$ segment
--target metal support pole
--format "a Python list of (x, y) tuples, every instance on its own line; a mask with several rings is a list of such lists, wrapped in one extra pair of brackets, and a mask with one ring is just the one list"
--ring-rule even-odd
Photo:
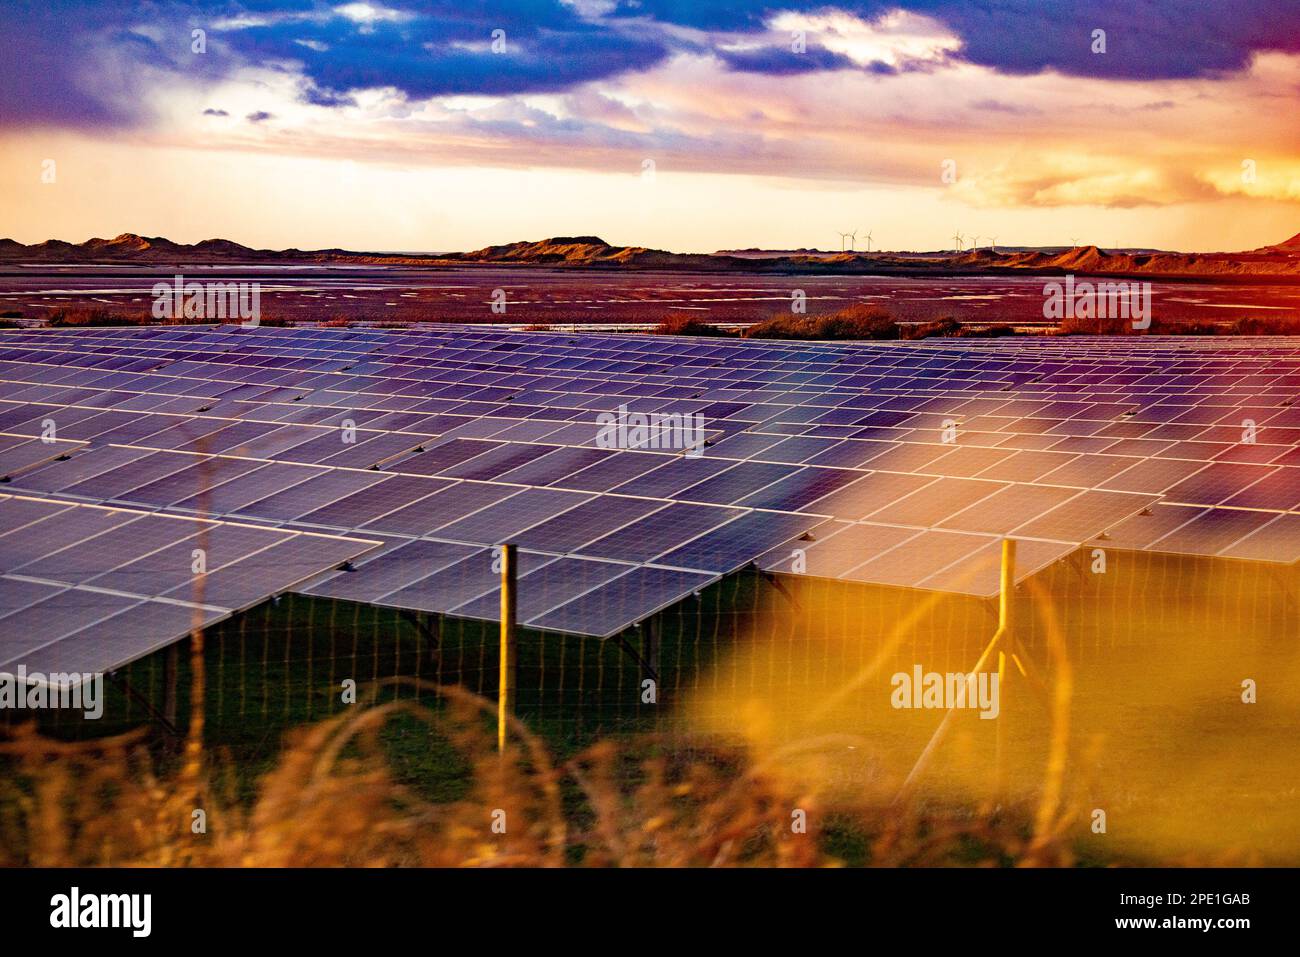
[(999, 630), (1009, 635), (1013, 633), (1014, 625), (1014, 602), (1016, 551), (1016, 541), (1008, 538), (1003, 540), (1000, 583), (999, 618)]
[[(1003, 539), (999, 607), (999, 627), (971, 670), (972, 674), (979, 672), (987, 663), (995, 651), (1002, 653), (1002, 646), (1011, 639), (1014, 622), (1013, 596), (1015, 584), (1015, 570), (1016, 542), (1011, 539)], [(895, 805), (908, 796), (944, 738), (957, 710), (955, 707), (949, 709), (906, 778), (894, 800)], [(997, 720), (1003, 721), (1001, 713)], [(1004, 670), (1005, 666), (1002, 662), (1000, 668)]]
[(1007, 713), (1004, 707), (1006, 700), (1007, 657), (1006, 649), (1016, 647), (1014, 603), (1016, 544), (1014, 540), (1008, 538), (1003, 540), (1000, 584), (998, 633), (1001, 637), (1001, 644), (998, 650), (998, 679), (999, 711), (995, 736), (995, 793), (999, 801), (1003, 799), (1007, 791), (1007, 781), (1005, 761), (1007, 728)]
[(148, 698), (137, 691), (121, 673), (111, 671), (107, 676), (109, 680), (118, 685), (124, 693), (143, 707), (150, 716), (161, 725), (172, 737), (179, 737), (180, 733), (178, 728), (167, 720), (165, 716), (158, 710)]
[(517, 675), (517, 657), (515, 627), (517, 599), (517, 551), (515, 545), (508, 544), (501, 547), (501, 610), (500, 665), (498, 705), (498, 751), (504, 752), (506, 744), (508, 718), (513, 715)]
[(429, 616), (403, 609), (398, 609), (399, 616), (410, 624), (424, 640), (425, 651), (432, 663), (436, 665), (440, 659), (442, 632), (442, 618), (439, 614)]
[(649, 674), (647, 676), (658, 682), (660, 643), (660, 619), (656, 616), (645, 622), (642, 629), (643, 639), (643, 657)]
[(163, 715), (167, 724), (172, 728), (176, 727), (177, 720), (178, 696), (177, 687), (178, 683), (179, 653), (178, 643), (172, 643), (165, 651), (163, 667)]
[(789, 590), (780, 580), (776, 575), (759, 569), (760, 575), (777, 589), (794, 611), (798, 612), (802, 612), (802, 608)]

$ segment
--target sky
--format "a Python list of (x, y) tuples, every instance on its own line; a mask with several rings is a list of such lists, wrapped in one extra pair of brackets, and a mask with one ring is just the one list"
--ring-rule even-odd
[(612, 243), (697, 252), (729, 248), (840, 248), (842, 233), (856, 231), (859, 248), (926, 250), (988, 244), (1138, 246), (1191, 250), (1249, 250), (1300, 232), (1300, 3), (1295, 0), (923, 0), (919, 2), (584, 0), (313, 2), (309, 0), (130, 0), (3, 0), (0, 31), (0, 234), (24, 242), (136, 233), (192, 242), (218, 236), (258, 247), (438, 251), (565, 235), (596, 235)]

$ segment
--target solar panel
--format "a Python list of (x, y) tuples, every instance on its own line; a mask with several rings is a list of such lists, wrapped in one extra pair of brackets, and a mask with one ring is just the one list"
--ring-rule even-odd
[[(437, 613), (446, 613), (459, 606), (490, 593), (500, 585), (500, 571), (491, 548), (482, 548), (460, 560), (376, 600), (377, 604)], [(547, 563), (555, 561), (555, 557), (525, 550), (518, 553), (519, 571), (525, 574)]]
[(17, 436), (0, 436), (0, 479), (9, 478), (61, 456), (69, 455), (76, 450), (82, 447), (83, 443), (61, 440), (46, 441)]
[(982, 480), (945, 477), (940, 478), (868, 515), (868, 520), (923, 527), (935, 526), (950, 520), (954, 515), (1008, 487), (1003, 483)]
[(117, 669), (166, 646), (196, 627), (204, 627), (223, 617), (219, 610), (155, 601), (147, 601), (134, 604), (22, 654), (21, 661), (29, 672), (91, 674), (108, 670), (107, 662)]
[[(561, 558), (529, 570), (519, 579), (516, 613), (519, 620), (526, 622), (592, 591), (612, 580), (631, 571), (633, 566), (591, 559)], [(475, 598), (451, 609), (450, 613), (457, 616), (495, 621), (500, 618), (500, 588), (499, 581), (497, 585)]]
[(0, 536), (0, 572), (11, 572), (71, 545), (79, 543), (111, 529), (139, 518), (139, 513), (88, 507), (60, 510), (35, 522)]
[(711, 584), (717, 577), (699, 573), (640, 566), (591, 591), (538, 616), (523, 621), (530, 627), (606, 637), (617, 633)]
[(832, 493), (851, 486), (865, 477), (861, 472), (843, 469), (808, 467), (775, 482), (740, 500), (737, 504), (748, 507), (788, 511), (817, 510), (814, 503)]
[(584, 502), (513, 536), (511, 541), (520, 546), (564, 553), (571, 552), (622, 527), (630, 525), (650, 514), (666, 507), (664, 502), (620, 496), (606, 495)]
[(55, 584), (0, 576), (0, 617), (37, 603), (62, 590), (62, 586)]
[(676, 497), (689, 501), (724, 505), (732, 504), (793, 474), (799, 470), (799, 466), (774, 463), (745, 461), (736, 464), (717, 475), (680, 490)]
[[(44, 646), (110, 617), (138, 603), (140, 599), (81, 589), (66, 589), (0, 618), (0, 668), (11, 671), (26, 663), (28, 655)], [(105, 668), (86, 669), (101, 672)]]
[(697, 537), (656, 559), (659, 564), (726, 574), (736, 571), (776, 545), (803, 535), (822, 525), (822, 520), (812, 516), (759, 512), (750, 512)]
[(389, 477), (376, 473), (345, 470), (321, 470), (312, 478), (233, 510), (233, 514), (272, 520), (287, 521), (304, 515), (346, 496), (360, 491)]
[(648, 561), (714, 528), (743, 514), (743, 510), (704, 505), (674, 503), (600, 538), (576, 551), (581, 554), (621, 561), (636, 562)]
[(69, 503), (4, 495), (0, 495), (0, 504), (4, 504), (0, 511), (0, 535), (19, 529), (71, 507)]
[(529, 488), (500, 501), (485, 507), (464, 518), (435, 529), (438, 537), (449, 540), (494, 545), (510, 542), (522, 532), (588, 500), (591, 496), (581, 493), (544, 488)]
[(56, 492), (89, 478), (151, 454), (146, 450), (123, 446), (103, 446), (92, 448), (86, 448), (73, 454), (65, 461), (56, 461), (31, 470), (15, 478), (12, 484), (17, 488), (46, 492)]
[[(401, 330), (164, 327), (10, 330), (0, 336), (0, 471), (11, 471), (11, 489), (58, 500), (127, 505), (91, 518), (0, 496), (0, 573), (17, 562), (81, 587), (111, 587), (145, 599), (192, 587), (186, 557), (199, 532), (140, 553), (167, 538), (130, 508), (254, 523), (212, 526), (208, 586), (232, 606), (256, 599), (259, 574), (277, 588), (319, 558), (325, 571), (346, 547), (298, 535), (305, 530), (357, 531), (356, 567), (304, 587), (316, 593), (369, 601), (405, 591), (425, 609), (491, 617), (496, 582), (475, 563), (509, 539), (533, 555), (532, 587), (561, 595), (556, 608), (526, 607), (551, 626), (601, 636), (646, 617), (666, 594), (686, 594), (754, 560), (773, 571), (984, 595), (995, 581), (998, 538), (1021, 538), (1019, 569), (1030, 573), (1085, 544), (1290, 563), (1300, 487), (1300, 415), (1293, 405), (1300, 378), (1300, 349), (1275, 340), (1137, 338), (800, 343), (590, 334), (567, 336), (435, 325)], [(698, 459), (667, 451), (596, 448), (597, 416), (619, 410), (703, 416), (710, 443)], [(68, 444), (46, 458), (35, 453), (48, 417)], [(54, 598), (38, 580), (11, 587), (32, 607)], [(14, 537), (14, 530), (43, 527), (50, 535)], [(285, 556), (282, 573), (256, 558)], [(136, 515), (118, 530), (113, 514)], [(129, 621), (125, 608), (106, 620)]]
[(192, 580), (164, 592), (163, 596), (182, 600), (192, 597), (204, 604), (235, 610), (252, 606), (270, 595), (286, 591), (312, 578), (330, 567), (364, 554), (378, 546), (380, 542), (301, 533), (207, 572), (201, 581)]
[(305, 593), (318, 596), (340, 598), (363, 603), (374, 602), (383, 596), (429, 576), (478, 551), (475, 546), (427, 540), (417, 540), (404, 543), (363, 564), (355, 570), (342, 571), (317, 585), (305, 589)]
[(333, 501), (329, 504), (301, 516), (298, 521), (304, 524), (348, 529), (363, 525), (408, 505), (416, 503), (445, 487), (447, 483), (437, 480), (398, 475), (391, 477)]

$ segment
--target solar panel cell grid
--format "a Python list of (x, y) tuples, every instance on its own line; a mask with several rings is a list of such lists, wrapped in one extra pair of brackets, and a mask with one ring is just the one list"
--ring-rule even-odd
[(221, 613), (213, 610), (160, 602), (142, 602), (129, 607), (22, 655), (20, 660), (30, 672), (91, 674), (105, 671), (105, 662), (111, 662), (120, 667), (172, 643), (178, 635), (186, 633), (196, 625), (205, 626), (221, 617)]
[(390, 476), (374, 473), (351, 471), (322, 470), (314, 477), (234, 510), (233, 514), (274, 521), (288, 521), (382, 481)]
[(743, 514), (743, 510), (705, 505), (675, 503), (594, 541), (578, 550), (580, 554), (620, 561), (647, 562), (714, 528)]
[(361, 565), (354, 571), (342, 571), (326, 580), (305, 590), (307, 594), (345, 599), (358, 602), (373, 602), (383, 596), (429, 576), (478, 551), (477, 546), (426, 540), (417, 540), (405, 543)]
[[(480, 548), (465, 558), (378, 599), (377, 604), (445, 614), (457, 607), (489, 593), (499, 587), (500, 577), (499, 563), (491, 548)], [(522, 550), (518, 554), (519, 572), (525, 575), (543, 565), (556, 560), (555, 557)]]
[(710, 584), (717, 577), (698, 573), (668, 570), (642, 566), (616, 578), (606, 584), (534, 618), (525, 620), (525, 624), (534, 628), (583, 633), (604, 636), (615, 634), (659, 610), (688, 596)]
[[(678, 560), (721, 569), (787, 543), (772, 540), (821, 516), (973, 533), (1022, 537), (1023, 566), (1109, 531), (1111, 544), (1259, 554), (1259, 542), (1280, 542), (1293, 525), (1277, 518), (1300, 503), (1291, 472), (1300, 419), (1291, 406), (1300, 387), (1300, 351), (1268, 340), (1036, 339), (861, 343), (710, 342), (591, 334), (564, 336), (434, 326), (415, 330), (247, 329), (233, 327), (10, 330), (0, 341), (0, 431), (29, 436), (51, 414), (65, 439), (90, 440), (92, 448), (51, 464), (24, 464), (12, 486), (101, 502), (137, 497), (151, 508), (194, 510), (277, 523), (316, 522), (342, 530), (358, 520), (382, 535), (462, 535), (469, 547), (520, 534), (541, 549), (604, 548), (617, 561)], [(595, 415), (622, 405), (642, 412), (701, 413), (714, 440), (702, 459), (595, 448)], [(635, 491), (656, 500), (652, 514), (623, 497), (547, 502), (524, 493), (543, 486), (584, 492)], [(956, 559), (909, 584), (979, 592), (986, 578), (962, 585)], [(885, 533), (816, 527), (808, 552)], [(147, 447), (229, 453), (215, 459), (145, 454)], [(928, 532), (894, 545), (901, 558), (928, 548)], [(0, 438), (0, 470), (10, 457), (34, 446)], [(467, 480), (445, 487), (408, 479), (438, 473)], [(403, 474), (397, 484), (374, 486), (373, 466)], [(693, 511), (732, 504), (771, 510), (743, 518), (744, 510)], [(970, 552), (975, 565), (997, 551), (987, 540)], [(947, 420), (959, 422), (956, 446), (941, 440)], [(1260, 425), (1255, 443), (1241, 438), (1247, 419)], [(1226, 503), (1251, 518), (1205, 510)], [(202, 498), (191, 483), (201, 475), (212, 486)], [(293, 461), (324, 463), (307, 476)], [(343, 441), (348, 421), (358, 426), (353, 443)], [(986, 482), (992, 493), (967, 502)]]
[(11, 669), (25, 662), (26, 656), (41, 647), (113, 615), (137, 603), (137, 599), (77, 589), (68, 589), (0, 618), (0, 631), (5, 636), (0, 645), (0, 669)]

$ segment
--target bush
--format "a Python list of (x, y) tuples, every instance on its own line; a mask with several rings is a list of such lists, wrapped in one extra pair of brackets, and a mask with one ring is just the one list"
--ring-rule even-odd
[(963, 335), (963, 325), (956, 319), (949, 316), (932, 321), (924, 322), (901, 328), (903, 338), (911, 340), (938, 337), (950, 337)]
[(1300, 335), (1300, 318), (1292, 317), (1249, 317), (1235, 320), (1231, 326), (1231, 333), (1235, 335), (1248, 335), (1252, 336), (1267, 335)]
[(45, 316), (49, 325), (62, 327), (81, 326), (118, 326), (144, 324), (152, 320), (143, 315), (131, 317), (100, 306), (61, 306), (53, 309)]
[(957, 334), (963, 337), (978, 338), (994, 338), (1018, 335), (1015, 328), (1007, 324), (998, 324), (976, 329), (966, 328)]
[(1131, 334), (1197, 336), (1245, 336), (1300, 335), (1300, 319), (1293, 317), (1248, 317), (1230, 321), (1218, 321), (1202, 319), (1179, 321), (1154, 318), (1147, 329), (1134, 329), (1130, 319), (1119, 318), (1097, 319), (1065, 319), (1057, 327), (1058, 334), (1073, 335), (1127, 335)]
[(1060, 321), (1057, 327), (1057, 333), (1064, 335), (1122, 335), (1134, 332), (1131, 319), (1120, 317), (1108, 317), (1104, 318), (1092, 317), (1066, 317)]
[(883, 340), (900, 338), (899, 326), (891, 313), (881, 306), (857, 303), (837, 311), (817, 316), (802, 316), (783, 313), (750, 327), (745, 333), (746, 337), (811, 340)]
[(655, 335), (710, 336), (714, 337), (729, 336), (733, 334), (693, 316), (677, 314), (672, 314), (661, 321), (653, 331)]

